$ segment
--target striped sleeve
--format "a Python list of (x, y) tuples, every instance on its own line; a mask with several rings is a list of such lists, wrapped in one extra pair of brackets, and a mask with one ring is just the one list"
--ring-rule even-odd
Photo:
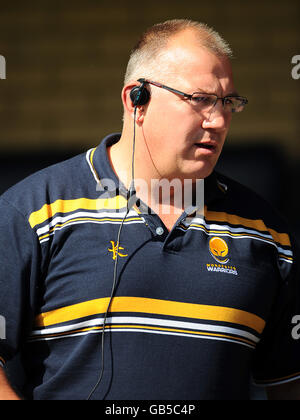
[(300, 328), (299, 324), (300, 318), (300, 286), (299, 282), (300, 278), (299, 263), (299, 247), (292, 238), (293, 259), (293, 263), (288, 275), (285, 277), (286, 270), (283, 271), (281, 266), (278, 268), (282, 270), (283, 278), (282, 283), (277, 295), (270, 318), (267, 320), (265, 329), (260, 342), (257, 347), (253, 372), (254, 381), (257, 385), (268, 386), (277, 385), (295, 380), (300, 378), (300, 336), (299, 332)]
[(9, 203), (2, 197), (0, 200), (0, 286), (1, 290), (0, 299), (0, 363), (2, 367), (7, 361), (14, 357), (25, 340), (31, 328), (34, 310), (34, 304), (38, 274), (38, 262), (39, 256), (38, 243), (35, 232), (31, 229), (26, 219), (14, 206)]

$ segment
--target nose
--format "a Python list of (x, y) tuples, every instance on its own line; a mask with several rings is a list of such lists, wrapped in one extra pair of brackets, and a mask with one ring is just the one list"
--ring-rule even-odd
[(223, 105), (221, 100), (218, 100), (214, 107), (209, 111), (203, 114), (203, 117), (202, 126), (207, 129), (210, 128), (216, 129), (221, 131), (227, 129), (231, 121), (232, 116), (229, 112), (224, 110)]

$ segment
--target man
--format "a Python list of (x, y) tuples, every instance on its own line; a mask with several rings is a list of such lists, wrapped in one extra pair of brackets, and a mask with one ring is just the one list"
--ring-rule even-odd
[[(233, 112), (241, 111), (248, 102), (235, 91), (230, 61), (230, 48), (217, 33), (205, 25), (185, 20), (173, 20), (151, 27), (142, 37), (131, 55), (122, 92), (124, 123), (121, 135), (111, 135), (85, 154), (39, 172), (6, 192), (1, 198), (0, 213), (1, 289), (0, 312), (7, 325), (0, 344), (2, 365), (19, 351), (24, 366), (26, 379), (22, 395), (29, 399), (98, 399), (123, 400), (248, 399), (251, 375), (256, 382), (268, 387), (270, 398), (300, 399), (300, 344), (293, 333), (293, 318), (300, 310), (295, 248), (281, 219), (267, 203), (245, 187), (213, 171), (229, 129)], [(18, 398), (8, 383), (2, 369), (0, 394), (2, 398)], [(201, 218), (200, 203), (195, 196), (201, 178), (205, 180), (205, 214)], [(157, 194), (159, 182), (166, 179), (173, 187), (168, 200)], [(184, 193), (187, 179), (191, 181), (189, 192), (177, 198), (181, 188)], [(187, 203), (181, 198), (188, 195), (190, 199)]]

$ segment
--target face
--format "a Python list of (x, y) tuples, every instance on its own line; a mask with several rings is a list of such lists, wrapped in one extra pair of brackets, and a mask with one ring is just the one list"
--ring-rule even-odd
[[(231, 120), (231, 113), (223, 110), (222, 102), (218, 101), (213, 110), (208, 113), (204, 114), (189, 100), (184, 99), (180, 96), (166, 90), (151, 85), (151, 100), (145, 109), (143, 123), (141, 127), (141, 141), (145, 142), (152, 161), (160, 177), (171, 179), (198, 179), (207, 177), (212, 171), (218, 160), (228, 132)], [(157, 81), (189, 94), (200, 92), (215, 94), (220, 97), (235, 93), (230, 62), (226, 58), (221, 59), (205, 49), (201, 48), (191, 34), (177, 36), (170, 45), (162, 60), (168, 65), (167, 77)]]

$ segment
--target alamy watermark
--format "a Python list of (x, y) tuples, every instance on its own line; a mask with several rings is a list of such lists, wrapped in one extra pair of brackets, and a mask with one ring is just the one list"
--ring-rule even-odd
[(291, 74), (293, 79), (296, 80), (300, 79), (300, 55), (296, 55), (292, 57), (291, 63), (296, 65), (292, 68)]
[(0, 79), (6, 79), (6, 60), (4, 56), (0, 55)]
[(0, 339), (5, 340), (6, 338), (6, 321), (4, 316), (0, 315)]
[(300, 337), (300, 315), (295, 315), (292, 319), (292, 324), (296, 324), (292, 329), (291, 335), (294, 340), (298, 340)]
[[(144, 179), (134, 179), (134, 193), (128, 197), (128, 207), (131, 208), (135, 206), (138, 207), (141, 214), (145, 214), (158, 213), (166, 215), (171, 214), (176, 214), (180, 215), (184, 209), (188, 215), (196, 211), (198, 217), (204, 217), (204, 179), (199, 179), (195, 180), (189, 179), (179, 180), (181, 179), (152, 179), (149, 185)], [(101, 179), (101, 183), (97, 184), (97, 191), (101, 192), (100, 199), (110, 199), (118, 194), (125, 195), (129, 193), (124, 186), (120, 188), (112, 179)], [(141, 204), (141, 200), (144, 200), (143, 203), (148, 203), (145, 206)], [(124, 182), (125, 173), (121, 178)], [(118, 211), (122, 212), (121, 207)]]

